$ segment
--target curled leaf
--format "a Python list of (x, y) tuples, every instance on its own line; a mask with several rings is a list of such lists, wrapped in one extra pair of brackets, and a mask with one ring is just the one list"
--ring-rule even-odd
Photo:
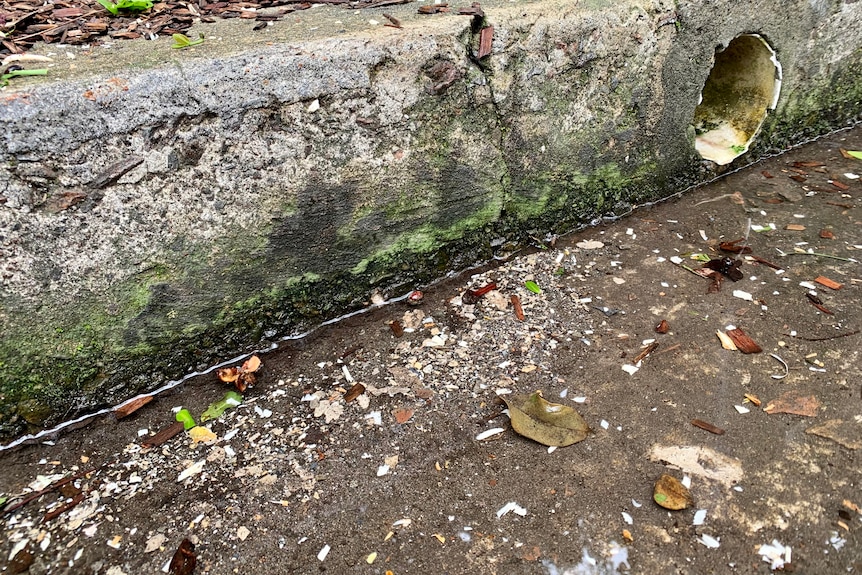
[(220, 417), (225, 411), (233, 407), (240, 405), (242, 401), (242, 396), (238, 393), (234, 391), (229, 391), (222, 400), (210, 404), (205, 412), (200, 417), (201, 423)]
[(663, 473), (656, 482), (654, 489), (654, 501), (659, 505), (667, 509), (674, 510), (680, 510), (690, 507), (694, 502), (689, 490), (677, 479), (670, 475)]
[(219, 379), (223, 382), (228, 383), (232, 383), (236, 382), (240, 374), (239, 367), (231, 367), (229, 368), (218, 369), (216, 373)]
[(529, 395), (515, 395), (503, 398), (508, 407), (512, 427), (517, 433), (547, 446), (567, 446), (581, 441), (586, 438), (590, 430), (583, 418), (572, 408), (564, 405), (551, 403), (544, 399), (539, 390)]
[(183, 423), (185, 431), (195, 427), (196, 425), (193, 417), (187, 409), (181, 409), (176, 415), (176, 421)]

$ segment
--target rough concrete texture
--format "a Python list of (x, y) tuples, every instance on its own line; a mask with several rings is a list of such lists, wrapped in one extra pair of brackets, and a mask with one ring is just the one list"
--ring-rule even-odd
[[(364, 303), (375, 288), (387, 296), (515, 246), (530, 237), (567, 230), (603, 214), (627, 212), (633, 204), (664, 196), (716, 174), (694, 154), (692, 117), (716, 50), (744, 31), (762, 34), (776, 51), (784, 69), (784, 90), (747, 159), (859, 119), (862, 96), (862, 2), (739, 3), (595, 2), (584, 4), (553, 2), (485, 3), (485, 22), (452, 14), (418, 16), (412, 4), (391, 11), (405, 22), (402, 30), (369, 24), (379, 13), (317, 8), (248, 40), (248, 24), (203, 29), (213, 37), (193, 51), (171, 51), (168, 42), (132, 42), (73, 53), (61, 48), (49, 79), (16, 82), (1, 101), (3, 167), (0, 171), (0, 252), (2, 256), (0, 367), (0, 428), (5, 436), (117, 400), (230, 354), (309, 326)], [(494, 25), (492, 55), (476, 59), (480, 26)]]

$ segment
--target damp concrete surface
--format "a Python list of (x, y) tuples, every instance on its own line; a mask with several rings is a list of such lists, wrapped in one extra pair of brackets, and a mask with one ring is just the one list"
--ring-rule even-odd
[[(604, 224), (513, 254), (504, 261), (445, 280), (425, 292), (421, 306), (394, 303), (342, 321), (259, 356), (263, 365), (238, 406), (156, 447), (143, 447), (184, 408), (196, 419), (230, 389), (212, 373), (194, 378), (119, 420), (111, 414), (49, 440), (0, 453), (0, 494), (7, 499), (0, 556), (6, 573), (130, 574), (167, 572), (181, 542), (188, 540), (173, 573), (206, 573), (581, 574), (856, 573), (862, 569), (862, 497), (859, 486), (862, 409), (860, 346), (862, 322), (862, 199), (862, 161), (842, 156), (841, 149), (862, 150), (862, 129), (856, 127), (748, 167), (711, 184)], [(536, 391), (581, 413), (592, 431), (579, 443), (553, 450), (513, 432), (502, 399)], [(689, 484), (692, 506), (672, 512), (653, 502), (654, 485), (663, 472)], [(738, 258), (719, 285), (699, 275), (698, 255)], [(724, 348), (718, 334), (737, 329), (749, 337), (747, 353)], [(735, 256), (719, 250), (721, 242), (734, 242), (752, 251)], [(496, 286), (474, 302), (464, 293), (492, 284)]]
[[(357, 11), (322, 5), (290, 14), (258, 31), (245, 19), (195, 26), (190, 35), (205, 34), (203, 45), (173, 50), (170, 38), (116, 42), (97, 46), (38, 46), (33, 52), (54, 58), (47, 76), (13, 79), (0, 101), (0, 323), (0, 439), (7, 440), (117, 403), (236, 354), (305, 330), (367, 304), (373, 293), (392, 299), (445, 274), (612, 215), (619, 215), (808, 138), (859, 121), (862, 110), (862, 2), (795, 0), (778, 8), (771, 2), (493, 0), (464, 17), (454, 3), (447, 14), (419, 15), (429, 1)], [(388, 26), (383, 11), (401, 21), (401, 29)]]

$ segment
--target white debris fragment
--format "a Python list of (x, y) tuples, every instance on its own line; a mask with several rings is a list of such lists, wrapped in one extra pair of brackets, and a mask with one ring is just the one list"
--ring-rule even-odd
[(412, 522), (413, 521), (409, 518), (401, 518), (403, 519), (396, 520), (392, 525), (393, 528), (398, 527), (405, 527), (409, 526)]
[(578, 396), (573, 398), (572, 397), (572, 401), (576, 403), (582, 404), (586, 402), (587, 401), (587, 397), (583, 396)]
[(704, 242), (708, 241), (708, 237), (705, 231), (701, 229), (699, 230), (698, 230), (701, 237)]
[(753, 301), (753, 296), (749, 293), (742, 290), (733, 290), (732, 295), (735, 297), (748, 301)]
[(691, 477), (688, 475), (684, 475), (680, 483), (687, 489), (690, 489), (691, 485)]
[(376, 473), (377, 477), (381, 477), (386, 475), (388, 474), (390, 470), (390, 466), (385, 464), (380, 466), (379, 466)]
[(527, 510), (514, 501), (510, 501), (496, 512), (496, 514), (498, 519), (510, 512), (512, 512), (518, 515), (523, 516), (527, 515)]
[(244, 526), (237, 527), (236, 534), (237, 538), (241, 541), (245, 541), (251, 532), (248, 528)]
[(326, 544), (321, 548), (321, 549), (317, 555), (318, 560), (322, 562), (323, 561), (325, 560), (331, 549), (330, 545)]
[(750, 412), (751, 411), (747, 408), (743, 406), (739, 405), (734, 405), (734, 407), (739, 414), (746, 414)]
[(631, 515), (629, 513), (625, 512), (621, 512), (621, 514), (626, 524), (631, 525), (633, 524), (633, 519)]
[(583, 240), (575, 244), (578, 248), (590, 250), (593, 249), (598, 249), (604, 247), (604, 243), (600, 241), (594, 240)]
[(262, 418), (267, 418), (271, 417), (273, 413), (272, 411), (268, 409), (264, 409), (259, 406), (255, 405), (254, 409), (256, 414)]
[(550, 454), (557, 450), (557, 446), (549, 446), (547, 450), (548, 454)]
[(312, 113), (313, 113), (320, 109), (320, 103), (318, 99), (315, 99), (315, 100), (311, 102), (307, 108), (307, 112)]
[(355, 381), (350, 372), (347, 365), (342, 365), (342, 371), (345, 377), (345, 379), (348, 383), (352, 383)]
[(720, 544), (720, 540), (704, 533), (699, 539), (698, 537), (698, 542), (699, 542), (708, 548), (712, 549), (719, 548)]
[(692, 525), (697, 526), (703, 525), (705, 521), (707, 514), (707, 509), (700, 509), (695, 512)]
[(178, 482), (182, 482), (187, 479), (202, 472), (204, 466), (206, 462), (206, 459), (202, 459), (187, 468), (179, 474), (176, 481)]
[(810, 282), (806, 281), (803, 281), (799, 283), (800, 286), (806, 289), (811, 290), (816, 292), (817, 286), (814, 284)]
[(622, 365), (622, 370), (629, 374), (629, 375), (633, 375), (635, 373), (639, 370), (639, 366), (629, 364), (626, 364)]
[(642, 507), (642, 504), (639, 502), (633, 499), (631, 501), (633, 506), (636, 508), (638, 508)]
[(850, 180), (855, 180), (860, 178), (860, 176), (854, 173), (843, 173), (844, 177)]
[(8, 560), (11, 562), (14, 557), (26, 547), (29, 543), (29, 539), (22, 539), (16, 543), (12, 548), (9, 555)]
[(485, 440), (492, 437), (501, 434), (506, 430), (503, 428), (497, 428), (493, 428), (480, 433), (476, 436), (476, 440), (481, 441)]
[(774, 539), (771, 544), (764, 544), (759, 547), (758, 552), (766, 562), (770, 563), (770, 568), (773, 570), (783, 569), (785, 565), (791, 563), (791, 546), (785, 546), (776, 539)]
[(381, 412), (377, 410), (365, 414), (365, 419), (370, 423), (377, 426), (382, 426), (382, 419)]
[(604, 420), (601, 420), (600, 425), (603, 429), (607, 430), (608, 429), (610, 424), (606, 420), (602, 419)]
[(670, 261), (674, 264), (679, 265), (683, 263), (684, 259), (678, 256), (671, 256)]

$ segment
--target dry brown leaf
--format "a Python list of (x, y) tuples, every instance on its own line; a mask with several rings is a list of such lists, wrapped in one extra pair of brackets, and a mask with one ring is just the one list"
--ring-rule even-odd
[(586, 438), (590, 430), (583, 418), (572, 408), (564, 405), (551, 403), (545, 400), (541, 392), (537, 391), (529, 395), (523, 394), (508, 396), (503, 396), (503, 401), (507, 404), (512, 427), (517, 433), (544, 445), (562, 447), (574, 444)]
[(667, 509), (674, 510), (678, 510), (685, 509), (693, 505), (694, 501), (688, 489), (676, 478), (668, 474), (662, 474), (656, 482), (654, 489), (654, 494), (653, 499), (659, 505)]
[(240, 374), (239, 368), (235, 367), (219, 369), (216, 372), (219, 379), (223, 382), (228, 383), (232, 383), (236, 382)]
[(788, 391), (775, 400), (770, 401), (764, 411), (770, 414), (779, 413), (783, 413), (811, 417), (816, 416), (821, 405), (815, 396), (811, 395), (803, 395), (797, 391)]
[(243, 363), (241, 370), (246, 373), (254, 373), (259, 369), (261, 365), (261, 361), (257, 355), (254, 355)]

